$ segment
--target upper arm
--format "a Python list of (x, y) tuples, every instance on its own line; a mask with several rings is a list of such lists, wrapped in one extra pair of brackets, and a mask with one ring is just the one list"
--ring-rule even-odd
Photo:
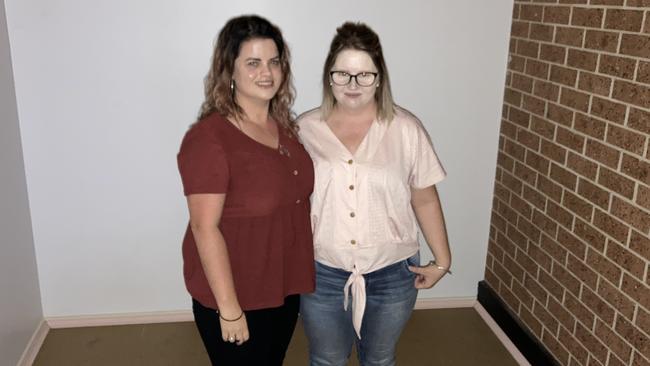
[(187, 200), (190, 217), (190, 224), (193, 230), (204, 228), (213, 228), (217, 227), (220, 221), (223, 210), (226, 194), (210, 194), (191, 194), (187, 196)]
[(413, 207), (415, 209), (420, 206), (439, 201), (437, 190), (435, 185), (433, 185), (423, 188), (417, 188), (411, 187), (411, 204)]

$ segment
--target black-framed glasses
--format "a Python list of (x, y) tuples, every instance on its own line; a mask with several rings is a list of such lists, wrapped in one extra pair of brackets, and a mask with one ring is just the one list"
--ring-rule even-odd
[(374, 83), (378, 74), (379, 73), (373, 72), (361, 72), (353, 75), (348, 73), (344, 71), (330, 71), (330, 80), (335, 84), (341, 86), (345, 86), (349, 84), (353, 77), (357, 85), (364, 87), (372, 86)]

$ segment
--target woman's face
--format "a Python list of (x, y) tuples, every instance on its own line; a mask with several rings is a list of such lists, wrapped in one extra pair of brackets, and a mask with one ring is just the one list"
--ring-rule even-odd
[[(368, 53), (363, 51), (347, 49), (340, 52), (337, 57), (330, 71), (339, 73), (335, 76), (344, 80), (345, 74), (350, 75), (358, 75), (357, 78), (352, 77), (350, 81), (347, 85), (337, 85), (342, 83), (338, 79), (338, 84), (332, 75), (330, 81), (333, 95), (335, 97), (338, 108), (353, 110), (360, 110), (375, 104), (375, 95), (379, 80), (379, 75), (372, 80), (373, 76), (367, 73), (377, 73), (377, 68)], [(359, 85), (359, 79), (361, 84), (368, 86)]]
[(261, 39), (258, 38), (245, 41), (241, 44), (239, 54), (234, 63), (234, 69), (232, 77), (234, 81), (235, 91), (235, 98), (239, 101), (247, 100), (256, 103), (270, 101), (276, 94), (282, 82), (283, 77), (279, 53), (274, 41), (271, 39)]

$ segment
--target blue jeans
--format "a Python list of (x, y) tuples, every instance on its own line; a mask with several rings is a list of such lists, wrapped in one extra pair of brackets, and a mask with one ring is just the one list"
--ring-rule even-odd
[(363, 274), (366, 284), (366, 305), (361, 328), (361, 339), (357, 339), (352, 323), (351, 298), (346, 312), (343, 306), (344, 295), (342, 290), (351, 273), (316, 262), (316, 289), (314, 293), (301, 296), (300, 312), (309, 344), (310, 366), (346, 366), (354, 343), (356, 343), (360, 366), (386, 366), (395, 365), (395, 350), (398, 339), (412, 312), (417, 296), (417, 290), (414, 286), (415, 275), (408, 269), (407, 265), (419, 265), (419, 253), (412, 257), (367, 274)]

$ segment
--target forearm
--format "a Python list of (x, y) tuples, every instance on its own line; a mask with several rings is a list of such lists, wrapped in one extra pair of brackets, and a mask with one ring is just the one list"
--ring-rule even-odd
[(238, 316), (241, 312), (241, 308), (238, 301), (234, 284), (230, 262), (227, 247), (224, 239), (219, 229), (214, 226), (204, 227), (200, 225), (192, 225), (192, 230), (203, 269), (207, 280), (218, 305), (220, 311), (225, 318), (233, 318)]
[(415, 194), (412, 200), (412, 205), (422, 233), (428, 245), (432, 252), (437, 264), (446, 268), (450, 268), (451, 264), (451, 254), (448, 242), (447, 232), (445, 224), (444, 217), (437, 192), (434, 187), (430, 187)]

